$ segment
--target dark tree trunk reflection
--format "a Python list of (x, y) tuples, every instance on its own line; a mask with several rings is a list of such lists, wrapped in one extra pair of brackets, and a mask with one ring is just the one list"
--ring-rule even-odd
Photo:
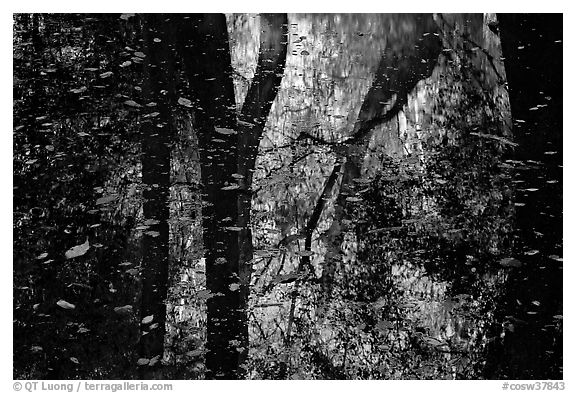
[[(168, 201), (170, 181), (170, 143), (173, 132), (173, 121), (171, 113), (171, 106), (174, 102), (173, 62), (169, 46), (172, 38), (163, 15), (146, 15), (144, 26), (144, 33), (146, 49), (145, 72), (143, 93), (146, 103), (149, 109), (142, 120), (142, 180), (144, 187), (144, 197), (143, 210), (146, 229), (141, 240), (142, 268), (141, 318), (146, 322), (141, 324), (140, 352), (138, 356), (153, 362), (153, 366), (141, 367), (141, 376), (147, 379), (155, 375), (150, 371), (158, 367), (163, 356), (166, 313), (166, 300), (168, 280), (169, 232), (168, 224), (169, 212)], [(147, 320), (152, 316), (152, 321)]]
[(194, 110), (194, 126), (198, 134), (203, 198), (202, 219), (206, 269), (206, 286), (211, 296), (207, 301), (207, 339), (206, 370), (208, 378), (235, 379), (241, 376), (239, 372), (239, 354), (248, 350), (239, 344), (247, 341), (247, 329), (245, 325), (239, 288), (239, 252), (238, 233), (234, 227), (238, 219), (237, 193), (239, 188), (233, 175), (237, 169), (237, 144), (238, 138), (231, 61), (225, 15), (206, 14), (202, 16), (184, 17), (179, 20), (181, 45), (179, 49), (182, 54)]
[[(521, 239), (541, 252), (531, 258), (526, 267), (511, 274), (502, 306), (498, 311), (498, 317), (504, 320), (523, 320), (501, 340), (497, 340), (492, 347), (488, 359), (486, 373), (489, 378), (531, 379), (537, 376), (541, 378), (562, 379), (562, 336), (558, 336), (553, 328), (556, 323), (554, 316), (562, 313), (562, 266), (545, 255), (562, 254), (562, 187), (561, 182), (557, 188), (545, 183), (542, 173), (550, 174), (554, 179), (562, 179), (562, 131), (562, 82), (562, 14), (539, 15), (529, 14), (499, 14), (497, 18), (509, 87), (510, 102), (514, 123), (513, 133), (518, 146), (511, 158), (523, 162), (530, 161), (538, 164), (519, 172), (518, 180), (533, 187), (540, 187), (540, 197), (529, 197), (530, 209), (520, 206), (516, 210), (516, 223)], [(536, 314), (531, 314), (530, 305), (537, 293), (540, 299), (540, 311)], [(550, 155), (547, 152), (554, 151), (558, 153)]]

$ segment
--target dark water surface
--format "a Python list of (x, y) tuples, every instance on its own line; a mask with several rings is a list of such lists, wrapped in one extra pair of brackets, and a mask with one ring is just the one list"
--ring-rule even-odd
[(443, 14), (133, 15), (18, 14), (14, 16), (14, 78), (13, 185), (14, 379), (192, 379), (215, 378), (290, 379), (563, 379), (562, 194), (562, 15)]

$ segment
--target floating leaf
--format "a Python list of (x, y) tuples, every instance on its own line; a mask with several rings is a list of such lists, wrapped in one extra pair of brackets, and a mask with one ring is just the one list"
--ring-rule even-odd
[(535, 255), (539, 253), (539, 250), (530, 250), (523, 253), (526, 255), (531, 256)]
[(131, 268), (133, 269), (129, 269), (125, 271), (125, 273), (133, 276), (137, 276), (139, 274), (139, 270), (135, 268)]
[(148, 365), (150, 361), (150, 360), (145, 358), (141, 358), (137, 360), (137, 365), (140, 366)]
[(348, 197), (347, 196), (346, 201), (351, 202), (360, 202), (364, 200), (362, 198), (351, 196), (353, 197)]
[(107, 78), (113, 75), (113, 72), (109, 71), (107, 72), (103, 72), (105, 73), (100, 74), (100, 78), (103, 78), (101, 79)]
[(136, 52), (135, 51), (134, 56), (141, 58), (145, 58), (146, 56), (147, 55), (142, 52)]
[(85, 254), (89, 250), (90, 246), (88, 239), (84, 242), (84, 243), (73, 247), (66, 251), (65, 256), (68, 260), (69, 259), (81, 256)]
[(97, 199), (96, 201), (96, 205), (99, 205), (106, 204), (115, 200), (118, 197), (115, 195), (109, 195)]
[(183, 105), (183, 106), (191, 108), (192, 106), (192, 102), (188, 99), (181, 97), (177, 100), (178, 104)]
[(153, 366), (160, 360), (160, 355), (157, 355), (153, 357), (148, 364), (148, 366), (152, 367)]
[(49, 254), (45, 252), (36, 257), (37, 260), (43, 259), (47, 257), (48, 255)]
[(68, 310), (72, 310), (76, 308), (76, 306), (64, 300), (60, 300), (56, 302), (57, 305), (62, 308)]
[(121, 66), (119, 67), (123, 67), (122, 68), (130, 66), (133, 63), (130, 61), (125, 61), (119, 65)]
[(160, 236), (160, 232), (154, 231), (148, 231), (146, 232), (145, 233), (145, 234), (150, 236), (152, 237), (156, 237)]
[(230, 284), (229, 287), (231, 291), (237, 291), (240, 287), (240, 285), (236, 283), (232, 283), (234, 284)]
[(132, 100), (127, 100), (123, 102), (125, 103), (123, 104), (130, 106), (130, 107), (139, 108), (141, 107), (141, 105)]
[(126, 306), (116, 307), (114, 308), (114, 312), (123, 317), (126, 317), (132, 315), (133, 311), (133, 307), (130, 305), (124, 305)]
[(74, 357), (70, 357), (70, 361), (71, 361), (76, 364), (80, 364), (79, 363), (78, 359)]
[(78, 333), (82, 334), (85, 333), (89, 332), (90, 330), (84, 327), (80, 327), (78, 330)]
[(225, 135), (237, 134), (237, 132), (236, 131), (232, 129), (226, 128), (215, 127), (215, 131), (218, 133)]
[(79, 94), (84, 92), (88, 89), (84, 86), (76, 89), (72, 89), (70, 90), (72, 93)]
[(130, 18), (135, 16), (135, 14), (133, 13), (125, 13), (120, 15), (120, 19), (124, 20), (128, 20)]
[(522, 262), (515, 258), (511, 257), (506, 257), (508, 258), (504, 258), (498, 261), (499, 264), (505, 267), (518, 267), (522, 266)]
[(146, 324), (148, 324), (152, 322), (154, 318), (153, 314), (148, 316), (144, 317), (141, 322), (145, 325)]
[(214, 296), (216, 296), (208, 290), (206, 289), (207, 290), (202, 290), (197, 292), (196, 295), (198, 299), (203, 300), (208, 299)]
[(227, 186), (221, 188), (221, 190), (225, 190), (226, 191), (231, 190), (235, 190), (240, 188), (239, 185), (235, 184)]
[(512, 146), (518, 146), (518, 144), (511, 141), (503, 137), (502, 137), (495, 135), (480, 133), (474, 132), (470, 132), (470, 135), (474, 135), (482, 138), (491, 139)]

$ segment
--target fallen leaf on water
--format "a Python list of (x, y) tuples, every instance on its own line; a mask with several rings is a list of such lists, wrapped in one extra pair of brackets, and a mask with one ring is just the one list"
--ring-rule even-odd
[(58, 306), (64, 309), (69, 310), (75, 309), (76, 306), (64, 300), (60, 300), (55, 303), (58, 305)]
[(137, 362), (138, 366), (142, 366), (147, 365), (149, 364), (150, 360), (145, 358), (141, 358), (137, 360)]
[(73, 363), (78, 364), (79, 364), (79, 363), (78, 359), (74, 357), (70, 357), (70, 359)]
[(208, 290), (201, 290), (196, 293), (197, 298), (201, 300), (208, 299), (214, 296), (216, 296)]
[(504, 258), (498, 261), (499, 264), (505, 267), (518, 267), (522, 266), (522, 262), (515, 258), (511, 257), (506, 257), (508, 258)]
[(192, 102), (188, 99), (181, 97), (180, 97), (177, 102), (179, 102), (177, 103), (186, 107), (192, 107)]
[(240, 120), (238, 120), (238, 124), (246, 127), (250, 127), (251, 128), (255, 126), (255, 124)]
[(129, 316), (131, 315), (133, 311), (133, 307), (130, 305), (124, 305), (126, 306), (116, 307), (114, 308), (114, 312), (121, 316)]
[(69, 90), (73, 93), (78, 94), (85, 92), (88, 89), (84, 86), (79, 88)]
[(142, 324), (148, 324), (152, 322), (154, 317), (153, 315), (151, 315), (144, 317), (142, 320)]
[(153, 357), (148, 364), (148, 366), (154, 366), (160, 359), (160, 355), (157, 355)]
[(108, 203), (113, 201), (118, 197), (115, 195), (109, 195), (97, 199), (96, 201), (96, 205), (100, 205)]
[(65, 256), (68, 260), (69, 259), (81, 256), (85, 254), (89, 250), (90, 246), (88, 239), (84, 243), (73, 247), (66, 251)]
[(138, 108), (142, 106), (136, 102), (132, 100), (128, 100), (124, 102), (124, 104), (129, 106), (132, 107)]
[(225, 135), (237, 134), (237, 132), (235, 130), (227, 128), (215, 127), (215, 131), (220, 134)]

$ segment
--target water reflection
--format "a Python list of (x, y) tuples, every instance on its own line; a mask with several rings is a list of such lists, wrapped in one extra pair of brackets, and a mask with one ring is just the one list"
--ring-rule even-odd
[[(250, 343), (246, 376), (256, 379), (412, 379), (561, 378), (562, 327), (561, 284), (561, 144), (553, 131), (547, 129), (539, 147), (529, 142), (538, 120), (529, 109), (517, 112), (505, 86), (510, 71), (493, 14), (452, 15), (288, 14), (288, 53), (281, 83), (266, 122), (253, 175), (251, 223), (254, 250), (248, 309)], [(164, 58), (150, 58), (138, 38), (138, 22), (125, 15), (119, 32), (116, 17), (80, 18), (20, 16), (16, 38), (27, 45), (15, 45), (17, 69), (14, 144), (14, 261), (15, 367), (18, 378), (134, 378), (153, 361), (164, 368), (152, 378), (205, 378), (207, 300), (217, 295), (207, 290), (202, 220), (203, 201), (197, 118), (153, 95), (144, 71), (155, 62), (157, 71), (171, 59), (168, 37), (148, 37), (148, 46), (166, 41)], [(240, 114), (257, 67), (263, 15), (226, 15), (234, 75), (236, 111)], [(168, 116), (171, 112), (173, 132), (159, 150), (156, 127), (141, 135), (141, 124), (155, 124)], [(156, 268), (169, 269), (164, 334), (163, 294), (154, 301)], [(65, 252), (89, 239), (90, 251), (76, 259), (65, 258)], [(157, 335), (164, 336), (163, 348), (136, 350)], [(165, 169), (150, 178), (152, 160), (161, 160)], [(527, 128), (525, 136), (513, 132), (512, 113), (517, 125)], [(78, 83), (75, 64), (81, 64), (83, 79)], [(545, 111), (554, 93), (541, 106), (530, 106)], [(146, 115), (135, 105), (147, 101)], [(51, 91), (65, 85), (67, 93)]]

